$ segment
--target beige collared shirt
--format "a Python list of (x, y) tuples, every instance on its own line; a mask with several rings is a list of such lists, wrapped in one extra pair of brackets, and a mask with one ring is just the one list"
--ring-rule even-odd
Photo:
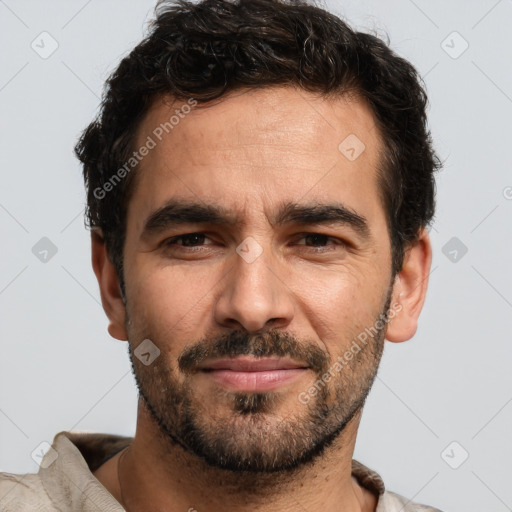
[[(37, 474), (18, 475), (0, 472), (0, 512), (99, 512), (124, 512), (123, 507), (119, 503), (95, 477), (92, 472), (111, 457), (130, 444), (133, 438), (104, 434), (61, 432), (55, 436), (52, 446), (46, 453), (40, 463), (40, 468)], [(379, 475), (356, 461), (352, 461), (352, 473), (362, 486), (378, 495), (378, 503), (376, 512), (441, 512), (437, 509), (417, 504), (385, 489), (383, 482)]]

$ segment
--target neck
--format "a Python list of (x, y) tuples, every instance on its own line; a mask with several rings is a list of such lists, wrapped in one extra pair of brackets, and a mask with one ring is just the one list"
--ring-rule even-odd
[(309, 512), (337, 512), (341, 510), (353, 512), (374, 512), (376, 503), (375, 496), (361, 487), (351, 474), (352, 458), (360, 413), (351, 421), (332, 445), (320, 456), (312, 462), (290, 471), (273, 473), (235, 472), (211, 467), (199, 458), (173, 443), (161, 431), (140, 400), (136, 435), (131, 445), (112, 460), (110, 478), (100, 478), (107, 473), (100, 471), (95, 475), (107, 488), (128, 512), (139, 512), (147, 509), (148, 496), (151, 497), (152, 511), (176, 510), (206, 512), (221, 510), (225, 512), (271, 512), (303, 509)]

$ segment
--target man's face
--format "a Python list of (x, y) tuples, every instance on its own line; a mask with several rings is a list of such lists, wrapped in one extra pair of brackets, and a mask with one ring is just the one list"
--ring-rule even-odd
[[(160, 355), (148, 365), (131, 355), (141, 396), (165, 435), (213, 465), (232, 470), (273, 471), (292, 468), (310, 460), (332, 442), (364, 404), (380, 359), (385, 333), (381, 319), (389, 308), (391, 296), (391, 252), (386, 218), (377, 183), (378, 152), (381, 144), (372, 113), (362, 101), (345, 97), (329, 101), (285, 86), (233, 93), (211, 107), (180, 110), (183, 103), (157, 100), (140, 125), (135, 148), (145, 144), (149, 135), (156, 143), (140, 164), (128, 209), (124, 265), (128, 321), (127, 330), (132, 352), (146, 338), (159, 348)], [(379, 331), (350, 358), (345, 355), (361, 333), (374, 329)], [(179, 122), (158, 140), (155, 130), (179, 109)]]

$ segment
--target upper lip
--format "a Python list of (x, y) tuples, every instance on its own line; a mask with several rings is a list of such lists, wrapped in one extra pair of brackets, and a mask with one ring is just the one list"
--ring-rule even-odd
[(216, 359), (218, 360), (206, 362), (199, 366), (199, 370), (221, 370), (244, 371), (263, 371), (289, 369), (307, 368), (307, 365), (288, 358), (259, 358), (244, 356), (239, 356), (235, 358)]

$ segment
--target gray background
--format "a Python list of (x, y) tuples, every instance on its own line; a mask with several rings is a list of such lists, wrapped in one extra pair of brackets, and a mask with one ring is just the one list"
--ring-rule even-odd
[[(389, 34), (392, 48), (413, 62), (426, 81), (431, 104), (430, 125), (445, 169), (438, 177), (438, 209), (432, 235), (434, 255), (429, 292), (417, 335), (408, 343), (387, 346), (379, 376), (365, 410), (355, 457), (381, 473), (389, 489), (450, 512), (512, 511), (511, 460), (512, 407), (510, 322), (512, 307), (511, 233), (512, 193), (510, 122), (512, 111), (511, 31), (512, 1), (371, 0), (326, 3), (328, 7), (363, 30)], [(50, 1), (0, 0), (0, 173), (0, 226), (2, 241), (0, 276), (1, 346), (0, 369), (0, 470), (19, 473), (39, 470), (30, 453), (43, 441), (51, 442), (56, 432), (69, 429), (134, 435), (136, 415), (136, 392), (124, 343), (109, 338), (96, 282), (90, 266), (89, 239), (82, 220), (84, 193), (79, 166), (71, 151), (77, 137), (95, 113), (104, 80), (122, 57), (140, 40), (154, 1)], [(58, 49), (45, 60), (31, 48), (32, 40), (40, 52), (52, 49), (45, 31), (58, 43)], [(38, 242), (46, 236), (58, 250), (53, 256), (48, 241)]]

